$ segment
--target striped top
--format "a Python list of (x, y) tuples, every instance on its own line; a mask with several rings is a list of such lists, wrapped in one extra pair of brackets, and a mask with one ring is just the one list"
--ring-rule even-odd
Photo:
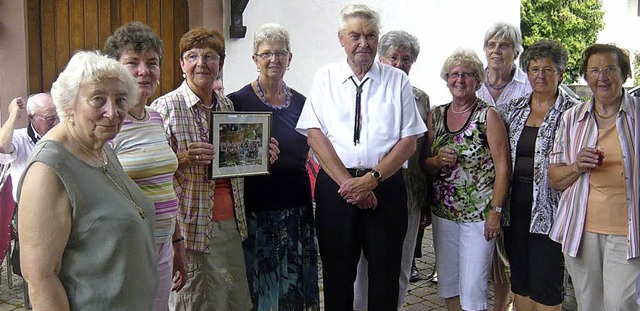
[[(177, 218), (188, 250), (204, 253), (210, 253), (210, 241), (214, 223), (212, 219), (214, 204), (214, 198), (215, 180), (208, 180), (208, 166), (187, 166), (179, 168), (174, 175), (174, 189), (178, 198), (179, 210)], [(160, 115), (163, 120), (164, 131), (175, 154), (188, 150), (190, 142), (209, 142), (209, 124), (204, 111), (196, 106), (200, 99), (188, 86), (185, 80), (178, 88), (155, 100), (151, 105)], [(244, 204), (244, 178), (230, 178), (231, 183), (234, 207), (234, 215), (241, 240), (247, 238), (247, 231)], [(221, 93), (215, 93), (216, 111), (234, 111), (233, 103)]]
[[(623, 100), (620, 111), (616, 118), (617, 133), (619, 138), (623, 161), (622, 166), (625, 179), (625, 192), (628, 209), (628, 238), (627, 259), (635, 258), (640, 256), (640, 224), (639, 211), (640, 205), (638, 191), (640, 184), (640, 174), (638, 166), (639, 155), (634, 149), (639, 145), (640, 123), (638, 116), (640, 112), (640, 104), (637, 98), (633, 98), (623, 89)], [(556, 218), (549, 234), (551, 239), (562, 244), (563, 252), (573, 257), (577, 256), (584, 229), (589, 191), (589, 171), (579, 176), (574, 183), (563, 191), (559, 203)], [(596, 145), (598, 136), (598, 128), (596, 124), (594, 109), (594, 98), (587, 102), (573, 107), (564, 113), (557, 132), (553, 150), (550, 155), (550, 164), (570, 164), (576, 162), (578, 152), (585, 147), (591, 147)]]
[(174, 232), (176, 215), (178, 208), (177, 199), (173, 187), (173, 176), (178, 166), (178, 161), (173, 151), (169, 146), (162, 125), (162, 121), (158, 113), (150, 108), (146, 108), (151, 118), (147, 121), (133, 121), (125, 118), (119, 133), (112, 141), (112, 145), (125, 172), (139, 186), (155, 205), (156, 217), (154, 235), (156, 244), (166, 243), (171, 238)]

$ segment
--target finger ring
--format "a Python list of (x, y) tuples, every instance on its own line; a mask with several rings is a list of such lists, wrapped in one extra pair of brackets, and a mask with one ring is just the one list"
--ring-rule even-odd
[(195, 156), (196, 160), (199, 160), (201, 158), (199, 157), (201, 156), (197, 155)]

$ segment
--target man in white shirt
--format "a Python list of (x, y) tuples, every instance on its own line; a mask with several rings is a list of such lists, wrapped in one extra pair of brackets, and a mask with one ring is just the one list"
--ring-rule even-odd
[(322, 67), (315, 75), (312, 87), (296, 128), (308, 137), (308, 141), (323, 168), (318, 175), (315, 189), (317, 233), (322, 262), (325, 306), (326, 310), (353, 310), (353, 287), (361, 250), (369, 262), (369, 310), (397, 310), (398, 282), (403, 241), (407, 226), (407, 205), (406, 192), (400, 169), (416, 149), (416, 139), (427, 130), (418, 113), (409, 79), (402, 71), (375, 61), (379, 32), (379, 14), (365, 5), (348, 5), (341, 12), (341, 22), (338, 37), (347, 55), (347, 60)]
[[(39, 93), (30, 96), (26, 102), (21, 97), (13, 99), (8, 107), (9, 115), (7, 120), (0, 129), (0, 164), (6, 165), (11, 163), (10, 173), (13, 185), (13, 197), (16, 202), (17, 186), (26, 164), (27, 160), (38, 141), (44, 135), (59, 122), (58, 116), (50, 94), (46, 93)], [(29, 122), (26, 128), (15, 129), (16, 125), (26, 116)]]

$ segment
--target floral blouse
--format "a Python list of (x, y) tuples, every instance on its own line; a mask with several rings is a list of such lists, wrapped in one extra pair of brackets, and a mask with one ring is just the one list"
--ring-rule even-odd
[[(554, 212), (557, 208), (561, 191), (549, 188), (547, 175), (549, 162), (549, 155), (552, 149), (557, 130), (562, 113), (579, 102), (571, 97), (559, 87), (559, 92), (554, 106), (546, 114), (538, 132), (535, 144), (533, 183), (533, 200), (529, 233), (548, 234), (554, 219)], [(515, 165), (517, 144), (531, 111), (530, 104), (532, 92), (522, 97), (513, 100), (507, 105), (500, 106), (499, 110), (505, 122), (509, 136), (512, 166), (512, 172)], [(504, 225), (508, 227), (510, 217), (509, 208), (505, 208), (503, 217)], [(506, 200), (507, 206), (511, 200)]]
[(480, 99), (477, 98), (475, 107), (465, 125), (458, 132), (452, 132), (447, 128), (445, 120), (451, 104), (444, 105), (432, 108), (432, 116), (434, 135), (434, 139), (431, 149), (431, 154), (436, 154), (441, 147), (453, 147), (458, 157), (457, 164), (443, 167), (433, 180), (433, 205), (432, 210), (435, 215), (441, 218), (462, 223), (480, 222), (486, 220), (493, 193), (493, 188), (495, 177), (494, 164), (488, 146), (486, 118), (488, 109), (495, 109)]

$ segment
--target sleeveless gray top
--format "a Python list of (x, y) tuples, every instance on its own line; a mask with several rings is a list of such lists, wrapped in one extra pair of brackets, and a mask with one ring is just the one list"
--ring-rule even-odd
[[(56, 172), (66, 189), (71, 203), (72, 226), (69, 238), (62, 257), (62, 265), (59, 277), (67, 293), (71, 310), (153, 310), (157, 284), (156, 253), (153, 234), (155, 212), (153, 204), (133, 181), (125, 174), (112, 149), (106, 145), (104, 149), (108, 158), (106, 169), (111, 179), (106, 176), (102, 169), (91, 166), (71, 153), (56, 141), (46, 140), (37, 144), (28, 162), (18, 187), (18, 198), (21, 189), (24, 176), (33, 162), (41, 162), (52, 168)], [(129, 199), (130, 197), (144, 210), (147, 216), (143, 220)], [(120, 190), (114, 183), (118, 183)]]

